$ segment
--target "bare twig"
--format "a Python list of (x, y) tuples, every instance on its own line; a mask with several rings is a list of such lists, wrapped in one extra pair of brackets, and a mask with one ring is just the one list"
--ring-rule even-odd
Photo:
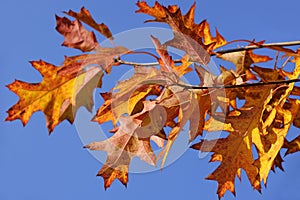
[(174, 85), (182, 87), (186, 89), (216, 89), (233, 88), (237, 88), (248, 87), (259, 86), (272, 85), (287, 84), (296, 82), (300, 82), (300, 79), (292, 79), (290, 80), (275, 81), (267, 82), (262, 82), (246, 84), (236, 85), (224, 85), (206, 86), (197, 86), (193, 85), (179, 84), (174, 84)]
[[(241, 47), (233, 49), (223, 50), (218, 51), (211, 54), (211, 56), (215, 56), (217, 54), (222, 54), (236, 52), (247, 50), (251, 50), (265, 48), (277, 47), (290, 46), (295, 46), (300, 45), (300, 41), (292, 41), (290, 42), (271, 43), (263, 44), (251, 45), (249, 46)], [(135, 66), (155, 66), (159, 65), (159, 62), (142, 63), (126, 61), (119, 59), (115, 59), (115, 63), (120, 64)], [(181, 60), (174, 60), (175, 63), (181, 63)]]
[(222, 54), (236, 52), (247, 50), (251, 50), (265, 48), (276, 47), (291, 46), (295, 46), (300, 45), (300, 41), (292, 41), (290, 42), (285, 42), (273, 43), (261, 44), (253, 45), (242, 47), (237, 48), (233, 49), (223, 50), (217, 51), (216, 54)]
[[(143, 66), (148, 67), (155, 66), (159, 65), (159, 62), (142, 63), (135, 62), (125, 61), (124, 60), (116, 59), (115, 62), (119, 64), (129, 65), (136, 66)], [(174, 60), (174, 63), (181, 63), (181, 60)]]

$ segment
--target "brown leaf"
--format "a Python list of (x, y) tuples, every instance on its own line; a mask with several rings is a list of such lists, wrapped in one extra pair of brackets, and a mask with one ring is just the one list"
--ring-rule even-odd
[(281, 156), (280, 153), (281, 152), (279, 152), (274, 160), (274, 163), (272, 167), (272, 171), (275, 172), (275, 167), (279, 168), (280, 170), (284, 171), (284, 169), (282, 165), (282, 164), (284, 161)]
[(191, 7), (189, 11), (184, 15), (181, 14), (181, 10), (176, 6), (171, 6), (165, 7), (155, 1), (155, 6), (151, 7), (144, 1), (139, 1), (136, 5), (140, 8), (135, 12), (140, 13), (144, 13), (152, 16), (156, 19), (145, 21), (148, 22), (162, 22), (166, 23), (171, 27), (174, 32), (181, 33), (189, 36), (200, 44), (206, 49), (211, 50), (219, 47), (225, 44), (226, 42), (222, 36), (216, 31), (216, 37), (211, 36), (209, 25), (205, 20), (198, 24), (194, 24), (194, 15), (196, 4), (194, 3)]
[(89, 52), (95, 49), (98, 45), (97, 39), (96, 38), (93, 32), (88, 31), (82, 26), (81, 22), (77, 20), (71, 21), (68, 19), (69, 18), (56, 16), (56, 29), (59, 33), (63, 35), (65, 40), (64, 41), (62, 45), (65, 46), (78, 49), (84, 52)]
[(283, 75), (282, 70), (276, 70), (268, 68), (264, 68), (256, 66), (254, 66), (250, 69), (257, 73), (263, 82), (267, 82), (276, 81), (284, 80), (285, 76)]
[(285, 154), (285, 156), (291, 154), (295, 153), (299, 151), (300, 151), (300, 136), (297, 136), (296, 138), (289, 142), (286, 142), (284, 146), (286, 149), (287, 147), (287, 150)]
[(78, 20), (83, 22), (91, 27), (96, 30), (107, 38), (112, 40), (113, 39), (112, 34), (108, 27), (103, 23), (99, 24), (93, 19), (89, 11), (83, 7), (82, 7), (79, 13), (73, 12), (75, 11), (69, 10), (68, 12), (64, 12), (64, 13), (77, 19)]
[(170, 74), (174, 73), (178, 76), (181, 77), (187, 73), (192, 71), (192, 67), (191, 69), (190, 66), (192, 63), (193, 62), (189, 62), (189, 55), (186, 55), (181, 58), (181, 63), (183, 63), (179, 66), (175, 66), (174, 62), (172, 58), (169, 54), (167, 50), (165, 45), (162, 45), (158, 39), (152, 36), (152, 40), (155, 46), (156, 50), (156, 51), (160, 57), (158, 60), (159, 63), (161, 68), (160, 69), (164, 72), (170, 73)]
[[(144, 101), (144, 108), (141, 112), (131, 116), (123, 116), (119, 118), (120, 125), (117, 129), (116, 133), (108, 139), (100, 142), (94, 142), (84, 147), (94, 150), (102, 150), (107, 152), (108, 156), (106, 162), (101, 169), (97, 175), (104, 177), (105, 188), (109, 187), (115, 179), (119, 179), (126, 186), (128, 179), (128, 171), (129, 165), (133, 157), (138, 157), (142, 160), (152, 165), (156, 165), (156, 156), (154, 153), (150, 144), (150, 139), (153, 139), (153, 136), (161, 137), (163, 133), (159, 130), (155, 128), (156, 126), (155, 118), (151, 116), (151, 112), (155, 112), (159, 108), (154, 101), (150, 102)], [(149, 123), (149, 116), (151, 121)]]
[(166, 43), (166, 44), (185, 51), (195, 61), (205, 65), (209, 62), (210, 57), (205, 51), (205, 50), (210, 53), (215, 49), (222, 46), (226, 44), (225, 40), (216, 30), (216, 36), (214, 37), (211, 35), (209, 25), (205, 20), (198, 24), (195, 24), (194, 19), (194, 14), (196, 5), (194, 3), (186, 14), (187, 15), (182, 15), (181, 10), (176, 6), (171, 6), (165, 7), (155, 1), (155, 5), (151, 7), (144, 1), (139, 1), (136, 5), (140, 8), (136, 12), (140, 13), (144, 13), (152, 16), (156, 19), (152, 20), (148, 20), (145, 22), (160, 22), (167, 23), (172, 29), (174, 33), (174, 39)]
[(168, 139), (163, 153), (163, 157), (161, 167), (163, 167), (169, 152), (174, 142), (188, 121), (190, 122), (189, 131), (189, 141), (193, 141), (198, 135), (202, 135), (203, 128), (206, 115), (211, 106), (211, 102), (209, 96), (207, 95), (202, 96), (201, 94), (197, 95), (190, 91), (179, 88), (175, 86), (169, 88), (171, 92), (165, 91), (168, 93), (165, 97), (163, 94), (159, 104), (166, 108), (168, 114), (167, 121), (168, 122), (172, 120), (178, 116), (177, 122), (168, 135)]
[(59, 70), (58, 74), (60, 75), (64, 75), (77, 74), (87, 66), (97, 66), (102, 69), (108, 74), (111, 72), (113, 66), (116, 66), (121, 65), (117, 62), (115, 62), (115, 58), (117, 58), (124, 54), (126, 54), (130, 51), (126, 48), (121, 46), (116, 46), (118, 47), (110, 48), (106, 48), (98, 47), (96, 52), (92, 54), (84, 54), (76, 56), (69, 57), (65, 57), (64, 66)]

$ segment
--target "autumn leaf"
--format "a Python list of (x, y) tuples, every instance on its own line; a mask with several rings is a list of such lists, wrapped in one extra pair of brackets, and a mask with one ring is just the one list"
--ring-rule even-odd
[[(220, 166), (211, 174), (206, 178), (218, 181), (218, 192), (219, 197), (223, 197), (226, 191), (228, 190), (235, 194), (234, 184), (235, 176), (240, 174), (240, 169), (244, 169), (252, 185), (255, 189), (260, 190), (260, 182), (264, 180), (265, 185), (269, 172), (276, 164), (275, 162), (279, 152), (283, 145), (284, 139), (298, 111), (298, 102), (289, 99), (289, 106), (283, 107), (294, 86), (294, 82), (287, 86), (265, 86), (262, 88), (253, 86), (245, 91), (245, 104), (240, 108), (236, 110), (230, 111), (225, 119), (226, 126), (219, 126), (220, 130), (230, 131), (229, 137), (222, 139), (209, 141), (205, 140), (191, 147), (205, 152), (213, 152), (212, 161), (221, 161)], [(266, 82), (281, 78), (283, 75), (278, 72), (272, 76), (268, 76), (269, 70), (257, 67), (255, 69), (259, 76)], [(254, 161), (252, 153), (252, 144), (254, 144), (260, 158)], [(294, 78), (299, 76), (298, 70), (299, 64), (297, 59), (296, 64), (296, 68), (293, 75), (288, 78)], [(210, 126), (213, 121), (211, 120), (206, 126)], [(274, 134), (274, 139), (267, 138)], [(277, 166), (281, 166), (280, 160), (279, 163), (277, 159)], [(244, 123), (239, 123), (241, 119)], [(244, 158), (239, 156), (247, 156)]]
[[(142, 160), (152, 165), (156, 165), (156, 156), (153, 151), (151, 146), (150, 141), (154, 136), (156, 136), (154, 140), (160, 144), (162, 142), (157, 140), (160, 138), (164, 139), (165, 136), (161, 129), (155, 128), (157, 124), (154, 118), (150, 116), (158, 116), (155, 114), (151, 114), (151, 112), (155, 112), (155, 110), (159, 109), (155, 101), (150, 102), (148, 101), (143, 101), (144, 107), (142, 111), (134, 115), (130, 116), (121, 116), (119, 119), (120, 124), (117, 128), (113, 136), (106, 140), (98, 142), (94, 142), (84, 147), (93, 150), (102, 150), (107, 152), (107, 158), (106, 162), (98, 173), (98, 176), (103, 176), (105, 184), (104, 185), (105, 189), (109, 187), (115, 179), (119, 179), (125, 186), (128, 181), (128, 171), (129, 165), (133, 157), (138, 157)], [(149, 123), (149, 117), (151, 118)]]
[(93, 120), (101, 124), (108, 121), (112, 121), (115, 126), (120, 116), (124, 114), (129, 114), (129, 115), (133, 114), (134, 110), (139, 102), (144, 101), (148, 94), (149, 95), (157, 95), (159, 94), (159, 90), (157, 87), (153, 86), (147, 86), (149, 87), (144, 87), (136, 88), (136, 89), (132, 94), (128, 93), (125, 95), (119, 97), (119, 96), (112, 93), (101, 93), (102, 98), (104, 99), (104, 103), (103, 104), (98, 110)]
[(187, 15), (182, 15), (181, 11), (176, 5), (165, 7), (155, 1), (155, 5), (151, 7), (144, 1), (139, 1), (136, 5), (140, 8), (135, 12), (147, 14), (154, 17), (154, 20), (148, 20), (145, 22), (160, 22), (167, 23), (172, 29), (174, 33), (174, 38), (165, 44), (183, 50), (195, 61), (201, 63), (199, 64), (207, 65), (210, 59), (210, 55), (207, 53), (211, 53), (215, 49), (220, 47), (226, 44), (225, 39), (216, 30), (216, 35), (214, 38), (211, 34), (209, 25), (206, 20), (205, 20), (198, 24), (195, 24), (194, 20), (194, 16), (196, 4), (194, 3), (186, 14)]
[[(195, 69), (198, 76), (199, 76), (200, 82), (200, 86), (208, 87), (212, 87), (216, 85), (222, 86), (238, 85), (242, 84), (242, 79), (233, 71), (220, 66), (220, 70), (221, 72), (218, 76), (214, 75), (203, 67), (201, 66), (195, 65)], [(211, 108), (211, 112), (216, 112), (217, 108), (221, 108), (223, 112), (224, 113), (228, 113), (230, 106), (235, 109), (237, 108), (236, 104), (237, 98), (243, 98), (244, 88), (232, 88), (224, 90), (216, 89), (213, 88), (206, 91), (210, 98), (212, 103)]]
[[(154, 167), (161, 160), (162, 169), (173, 145), (188, 123), (188, 138), (192, 148), (203, 152), (212, 153), (210, 162), (219, 162), (218, 167), (205, 179), (217, 181), (218, 185), (217, 193), (219, 198), (223, 197), (227, 190), (235, 195), (235, 178), (241, 179), (241, 174), (244, 170), (252, 187), (260, 192), (262, 181), (266, 186), (270, 171), (277, 167), (283, 170), (281, 151), (286, 149), (285, 156), (300, 151), (300, 137), (297, 133), (290, 142), (286, 136), (292, 125), (300, 129), (300, 87), (294, 84), (299, 81), (300, 69), (300, 50), (294, 51), (284, 46), (300, 45), (300, 42), (274, 43), (265, 44), (265, 41), (245, 40), (234, 40), (228, 43), (217, 30), (212, 35), (209, 23), (205, 20), (195, 24), (195, 2), (185, 15), (177, 5), (164, 6), (157, 2), (151, 7), (144, 1), (137, 1), (138, 13), (144, 13), (155, 18), (145, 22), (160, 22), (171, 26), (174, 38), (163, 43), (157, 38), (151, 36), (157, 55), (149, 52), (134, 51), (115, 44), (109, 28), (103, 23), (97, 23), (89, 11), (83, 7), (78, 13), (71, 10), (63, 13), (76, 19), (72, 21), (65, 17), (56, 16), (56, 29), (64, 38), (63, 46), (74, 48), (86, 53), (65, 57), (63, 62), (59, 67), (41, 60), (31, 62), (32, 66), (44, 77), (40, 83), (29, 83), (17, 80), (7, 86), (10, 90), (18, 95), (19, 101), (8, 110), (7, 121), (20, 120), (25, 127), (34, 112), (40, 111), (44, 113), (49, 133), (65, 119), (73, 124), (78, 108), (84, 107), (91, 112), (93, 107), (93, 90), (102, 86), (103, 73), (110, 74), (113, 66), (130, 65), (134, 68), (134, 74), (127, 79), (120, 81), (108, 91), (100, 91), (104, 102), (91, 120), (101, 124), (112, 120), (112, 136), (105, 140), (88, 144), (85, 148), (107, 152), (107, 160), (98, 173), (104, 180), (104, 188), (107, 189), (117, 179), (126, 186), (128, 182), (129, 167), (133, 158), (137, 157)], [(154, 57), (158, 62), (142, 63), (126, 60), (122, 56), (128, 54), (143, 54)], [(228, 61), (236, 66), (232, 69), (218, 64), (219, 74), (213, 73), (209, 64), (212, 56), (216, 56), (221, 62)], [(254, 53), (254, 49), (265, 49), (276, 52), (275, 66), (268, 66), (271, 54), (263, 55)], [(112, 47), (100, 46), (93, 31), (96, 31), (111, 41)], [(216, 50), (227, 44), (232, 44), (236, 42), (247, 42), (248, 46), (235, 49)], [(171, 46), (186, 53), (179, 59), (174, 60), (168, 50)], [(183, 79), (187, 74), (200, 79), (198, 85), (190, 85)], [(218, 130), (229, 133), (218, 139), (205, 139)], [(156, 153), (151, 147), (154, 143), (159, 147)], [(82, 23), (90, 27), (92, 31), (86, 29)], [(257, 66), (258, 62), (267, 66)], [(284, 63), (278, 68), (278, 63)], [(295, 66), (292, 70), (291, 65)]]
[(84, 52), (89, 52), (95, 49), (98, 45), (98, 43), (96, 37), (94, 33), (87, 30), (82, 26), (81, 22), (77, 20), (71, 21), (68, 19), (69, 18), (56, 16), (56, 29), (59, 33), (63, 35), (65, 40), (64, 41), (62, 45), (65, 46), (78, 49)]
[(113, 66), (119, 66), (120, 64), (114, 60), (124, 54), (126, 54), (131, 51), (122, 46), (117, 46), (112, 48), (106, 47), (102, 47), (98, 46), (95, 52), (90, 54), (83, 54), (76, 56), (69, 57), (65, 57), (64, 66), (59, 70), (58, 74), (61, 75), (67, 74), (68, 75), (73, 74), (77, 74), (87, 66), (97, 66), (102, 69), (108, 74), (111, 72)]
[[(216, 180), (218, 183), (218, 191), (217, 191), (219, 198), (224, 196), (225, 192), (228, 190), (235, 194), (235, 188), (234, 186), (235, 176), (240, 174), (240, 169), (244, 169), (252, 186), (257, 190), (260, 190), (260, 181), (258, 180), (259, 172), (257, 167), (253, 165), (254, 161), (252, 154), (252, 145), (254, 138), (260, 137), (258, 128), (257, 127), (260, 119), (259, 114), (263, 108), (263, 106), (268, 100), (268, 96), (270, 96), (271, 88), (265, 88), (262, 90), (254, 87), (246, 91), (246, 103), (238, 112), (230, 111), (225, 119), (225, 123), (231, 125), (227, 131), (233, 130), (227, 138), (216, 140), (210, 140), (212, 141), (205, 140), (192, 146), (192, 148), (206, 152), (213, 152), (221, 159), (213, 159), (213, 161), (220, 161), (221, 163), (217, 169), (206, 178), (210, 180)], [(241, 119), (244, 123), (239, 123)], [(223, 126), (222, 130), (228, 126)]]
[(285, 156), (296, 152), (300, 151), (300, 136), (299, 134), (296, 138), (289, 142), (287, 140), (284, 145), (284, 148), (287, 148), (287, 150), (285, 154)]
[(175, 5), (169, 6), (167, 7), (163, 6), (156, 1), (154, 6), (150, 7), (145, 1), (139, 1), (136, 5), (140, 8), (135, 12), (140, 13), (144, 13), (154, 17), (154, 20), (148, 20), (145, 22), (160, 22), (167, 23), (171, 27), (174, 32), (179, 33), (190, 36), (194, 40), (203, 46), (205, 49), (212, 50), (224, 45), (226, 42), (224, 38), (216, 30), (216, 37), (213, 37), (210, 32), (209, 24), (204, 20), (199, 24), (195, 24), (194, 19), (194, 15), (196, 4), (194, 3), (191, 7), (189, 11), (184, 15), (181, 14), (181, 10)]
[(192, 68), (189, 66), (193, 63), (189, 61), (189, 55), (186, 55), (181, 58), (181, 65), (179, 66), (175, 66), (174, 59), (173, 61), (172, 56), (170, 56), (166, 48), (166, 46), (162, 45), (158, 39), (152, 36), (151, 38), (155, 46), (156, 50), (156, 51), (160, 57), (158, 60), (159, 63), (162, 71), (165, 72), (170, 73), (170, 74), (174, 73), (179, 77), (181, 77), (187, 73), (192, 71)]
[(260, 190), (260, 185), (256, 178), (258, 175), (258, 170), (253, 164), (252, 152), (249, 148), (251, 145), (251, 137), (243, 137), (237, 134), (231, 134), (226, 138), (220, 139), (207, 141), (203, 141), (199, 143), (190, 146), (195, 149), (200, 150), (203, 152), (215, 152), (212, 156), (212, 162), (218, 161), (222, 163), (220, 165), (213, 173), (205, 178), (209, 180), (214, 180), (218, 181), (218, 189), (217, 191), (219, 198), (223, 197), (226, 191), (229, 190), (235, 195), (235, 188), (234, 184), (236, 175), (240, 177), (240, 169), (244, 169), (251, 183), (255, 188), (255, 189)]
[(255, 63), (266, 62), (272, 59), (268, 56), (264, 56), (256, 54), (255, 54), (250, 50), (247, 51), (231, 52), (230, 53), (220, 54), (217, 53), (217, 57), (227, 61), (231, 62), (236, 65), (236, 70), (237, 74), (241, 75), (244, 81), (249, 80), (255, 80), (255, 78), (253, 74), (249, 71), (250, 66)]
[[(115, 125), (121, 115), (126, 114), (132, 115), (134, 110), (136, 106), (139, 102), (144, 100), (149, 95), (159, 95), (161, 91), (157, 85), (161, 84), (162, 86), (168, 82), (168, 78), (163, 76), (160, 71), (154, 68), (147, 68), (137, 67), (132, 77), (126, 80), (120, 81), (111, 91), (113, 92), (101, 94), (105, 102), (98, 110), (93, 120), (99, 123), (103, 123), (111, 120)], [(153, 82), (154, 84), (149, 85), (147, 81)]]
[(118, 131), (110, 138), (104, 141), (92, 143), (84, 147), (94, 150), (102, 150), (107, 151), (108, 155), (106, 162), (99, 172), (98, 171), (98, 176), (102, 176), (105, 182), (104, 187), (107, 188), (110, 186), (115, 179), (119, 179), (125, 186), (128, 181), (128, 171), (129, 165), (133, 157), (137, 156), (149, 163), (155, 165), (156, 161), (156, 157), (150, 145), (150, 138), (144, 139), (146, 138), (140, 139), (138, 138), (135, 132), (135, 130), (139, 127), (140, 121), (135, 121), (129, 117), (123, 117), (119, 119), (120, 123), (120, 127), (118, 127)]
[(91, 27), (96, 30), (107, 38), (109, 39), (113, 39), (112, 34), (108, 27), (103, 23), (99, 24), (93, 19), (89, 11), (83, 7), (82, 7), (79, 13), (73, 12), (75, 11), (69, 10), (68, 12), (64, 12), (64, 13), (77, 19), (78, 20), (83, 22)]
[(39, 61), (31, 61), (32, 66), (42, 74), (43, 80), (39, 83), (28, 83), (17, 80), (7, 86), (11, 91), (16, 93), (20, 98), (18, 102), (7, 111), (8, 116), (5, 120), (12, 121), (18, 119), (22, 121), (23, 125), (27, 124), (32, 114), (37, 111), (43, 111), (46, 117), (47, 126), (50, 133), (53, 131), (54, 127), (64, 120), (67, 119), (71, 124), (74, 120), (74, 116), (77, 110), (80, 106), (84, 106), (90, 110), (93, 103), (92, 96), (94, 88), (101, 86), (102, 73), (99, 68), (92, 68), (76, 76), (72, 75), (66, 76), (58, 76), (57, 73), (61, 67), (57, 67), (41, 60)]

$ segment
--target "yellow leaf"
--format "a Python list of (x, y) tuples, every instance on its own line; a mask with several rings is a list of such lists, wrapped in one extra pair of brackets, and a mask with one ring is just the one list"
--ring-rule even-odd
[(66, 119), (71, 122), (73, 122), (76, 111), (81, 106), (86, 106), (90, 111), (93, 104), (92, 96), (94, 88), (101, 86), (102, 71), (98, 68), (92, 68), (76, 76), (72, 75), (60, 76), (56, 74), (61, 68), (42, 61), (34, 61), (30, 64), (42, 74), (43, 80), (39, 83), (28, 83), (17, 80), (7, 86), (9, 89), (17, 94), (20, 98), (18, 102), (8, 110), (8, 116), (5, 120), (12, 121), (18, 119), (22, 121), (23, 125), (26, 125), (33, 113), (37, 111), (43, 111), (46, 117), (47, 126), (50, 133), (53, 131), (54, 127), (62, 121)]

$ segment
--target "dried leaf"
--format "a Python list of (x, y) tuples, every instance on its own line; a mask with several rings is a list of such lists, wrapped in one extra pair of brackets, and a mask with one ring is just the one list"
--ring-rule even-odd
[(69, 57), (65, 57), (64, 66), (58, 72), (59, 75), (69, 74), (77, 74), (87, 66), (98, 66), (102, 69), (108, 74), (111, 72), (113, 66), (116, 66), (121, 65), (117, 62), (115, 62), (115, 58), (117, 58), (124, 54), (126, 54), (130, 51), (126, 48), (121, 46), (116, 46), (118, 47), (110, 48), (106, 48), (98, 47), (96, 52), (92, 54), (84, 54), (76, 56)]
[(300, 151), (300, 137), (299, 134), (296, 138), (289, 142), (286, 142), (284, 146), (286, 149), (287, 147), (287, 150), (285, 154), (285, 156), (291, 154), (295, 153), (299, 151)]
[[(98, 174), (104, 178), (105, 185), (105, 189), (109, 187), (115, 179), (119, 179), (126, 186), (128, 179), (128, 171), (129, 165), (133, 157), (137, 156), (142, 160), (152, 165), (156, 165), (156, 156), (153, 151), (150, 143), (150, 139), (154, 137), (151, 136), (161, 136), (163, 133), (155, 128), (157, 124), (156, 123), (153, 117), (151, 118), (151, 113), (158, 109), (157, 105), (154, 101), (150, 102), (144, 101), (144, 108), (141, 112), (131, 116), (123, 116), (119, 118), (120, 125), (117, 129), (116, 133), (108, 139), (100, 142), (94, 142), (84, 147), (94, 150), (102, 150), (107, 152), (108, 156), (106, 162), (101, 169)], [(151, 120), (150, 123), (144, 123), (149, 121), (149, 115)]]
[[(193, 145), (190, 147), (205, 152), (213, 152), (215, 153), (211, 161), (221, 161), (220, 165), (213, 173), (209, 175), (206, 179), (210, 180), (214, 180), (218, 181), (218, 189), (217, 191), (219, 198), (223, 197), (226, 191), (229, 190), (235, 195), (235, 186), (234, 188), (235, 177), (238, 173), (239, 169), (244, 169), (251, 183), (255, 188), (255, 189), (260, 190), (260, 185), (256, 178), (258, 174), (258, 170), (253, 164), (254, 161), (252, 157), (251, 144), (251, 136), (244, 137), (240, 135), (236, 134), (230, 134), (227, 138), (215, 140), (207, 141), (203, 141), (199, 143)], [(216, 160), (216, 155), (218, 157)]]
[(107, 38), (109, 39), (113, 39), (112, 34), (108, 27), (103, 23), (99, 24), (93, 19), (89, 11), (83, 7), (82, 7), (79, 13), (73, 12), (75, 11), (70, 10), (67, 12), (63, 12), (66, 14), (77, 19), (78, 20), (83, 22), (91, 27), (96, 30)]
[[(112, 120), (115, 125), (120, 117), (124, 114), (132, 114), (137, 104), (145, 99), (149, 95), (160, 95), (160, 88), (156, 85), (149, 85), (145, 83), (150, 80), (155, 79), (158, 75), (163, 80), (159, 80), (163, 83), (162, 84), (166, 83), (163, 77), (161, 77), (161, 73), (155, 68), (144, 68), (136, 67), (134, 75), (130, 79), (119, 82), (117, 86), (112, 89), (112, 91), (117, 91), (103, 94), (102, 95), (105, 101), (103, 105), (99, 108), (96, 115), (93, 120), (101, 124), (102, 123)], [(159, 81), (153, 81), (158, 84)]]
[(191, 69), (190, 66), (192, 63), (193, 62), (189, 62), (189, 55), (186, 55), (181, 58), (181, 63), (183, 63), (179, 66), (175, 66), (174, 62), (172, 58), (169, 54), (165, 46), (160, 43), (158, 39), (152, 36), (152, 40), (156, 48), (156, 51), (160, 57), (158, 60), (159, 63), (162, 71), (165, 72), (170, 73), (170, 74), (174, 73), (178, 76), (181, 77), (187, 73), (192, 71), (192, 67)]
[(221, 54), (217, 54), (217, 57), (227, 61), (231, 62), (236, 65), (236, 70), (237, 74), (242, 75), (242, 77), (244, 81), (251, 80), (255, 79), (254, 75), (249, 71), (250, 66), (255, 63), (264, 62), (271, 60), (271, 58), (267, 56), (264, 56), (255, 54), (250, 50), (246, 51), (242, 51), (227, 53)]
[(171, 6), (165, 7), (160, 4), (157, 1), (154, 6), (150, 7), (145, 1), (139, 1), (136, 5), (140, 8), (136, 12), (140, 13), (144, 13), (152, 16), (156, 19), (152, 20), (148, 20), (145, 22), (160, 22), (167, 23), (172, 29), (174, 33), (174, 38), (166, 43), (166, 45), (175, 47), (184, 51), (191, 57), (191, 59), (204, 65), (207, 65), (210, 59), (210, 55), (207, 53), (211, 53), (215, 49), (220, 47), (226, 44), (225, 39), (216, 30), (216, 37), (211, 36), (209, 24), (205, 20), (198, 24), (195, 24), (194, 19), (194, 14), (196, 5), (194, 3), (188, 12), (184, 15), (181, 14), (181, 10), (176, 6)]
[(181, 14), (181, 10), (176, 6), (171, 6), (165, 7), (155, 1), (155, 6), (151, 7), (144, 1), (139, 1), (136, 5), (140, 8), (135, 12), (140, 13), (144, 13), (152, 16), (156, 19), (145, 21), (148, 22), (162, 22), (166, 23), (171, 27), (174, 32), (179, 33), (190, 36), (194, 40), (203, 46), (205, 49), (212, 50), (224, 45), (226, 42), (224, 38), (216, 30), (216, 37), (213, 37), (210, 32), (209, 24), (205, 20), (198, 24), (194, 24), (194, 15), (196, 4), (194, 3), (191, 7), (189, 11), (184, 15)]
[(78, 49), (84, 52), (89, 52), (95, 49), (98, 45), (98, 43), (94, 33), (86, 30), (82, 25), (80, 21), (77, 20), (71, 21), (68, 19), (69, 18), (56, 16), (56, 29), (59, 33), (63, 35), (65, 40), (64, 41), (62, 45), (65, 46)]
[(86, 106), (90, 111), (93, 104), (92, 96), (94, 88), (101, 86), (102, 73), (99, 68), (91, 68), (85, 72), (82, 73), (77, 76), (72, 75), (66, 76), (58, 76), (57, 73), (61, 68), (45, 62), (41, 60), (42, 61), (35, 61), (31, 62), (32, 66), (42, 74), (43, 80), (39, 83), (28, 83), (17, 80), (7, 86), (12, 91), (17, 94), (20, 98), (18, 102), (8, 110), (8, 116), (5, 120), (12, 121), (18, 119), (22, 121), (23, 125), (26, 125), (33, 113), (37, 111), (43, 111), (46, 117), (47, 126), (50, 133), (53, 131), (54, 127), (62, 121), (66, 119), (71, 122), (73, 122), (75, 113), (80, 106)]

